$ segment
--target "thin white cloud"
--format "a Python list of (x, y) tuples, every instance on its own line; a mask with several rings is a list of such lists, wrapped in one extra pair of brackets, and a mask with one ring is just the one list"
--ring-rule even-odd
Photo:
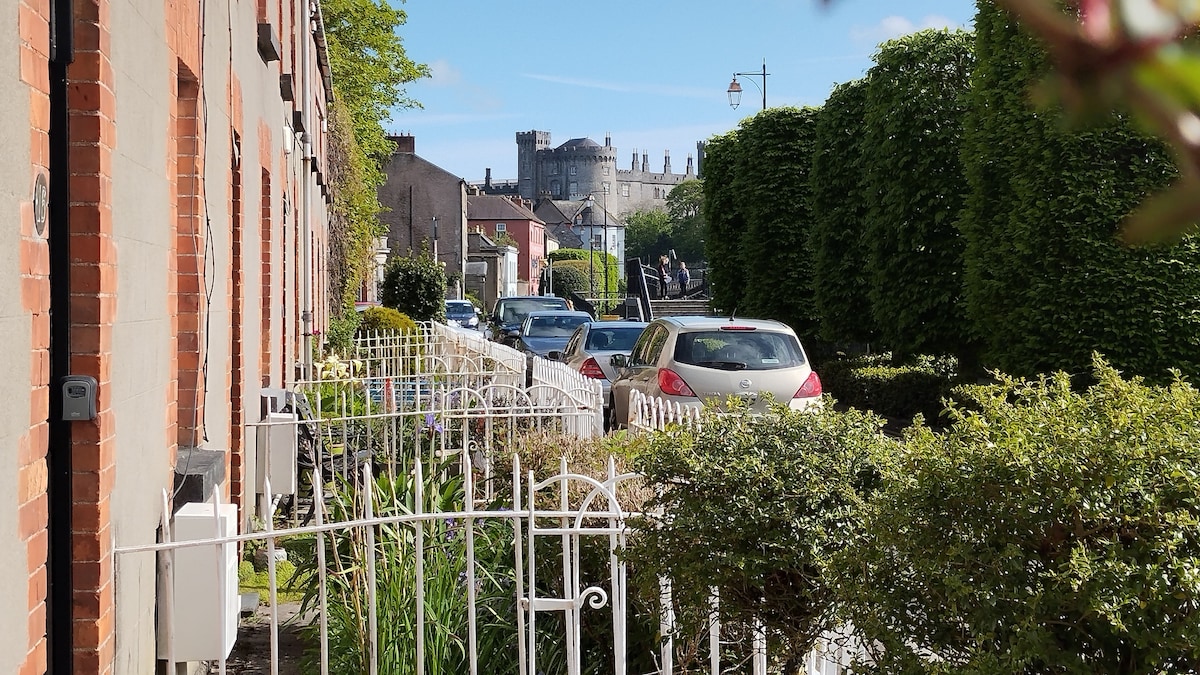
[(620, 83), (536, 73), (523, 73), (522, 77), (550, 83), (573, 87), (593, 89), (623, 93), (651, 94), (678, 97), (706, 99), (712, 97), (712, 90), (693, 87), (682, 87), (675, 85), (665, 85), (650, 83)]
[(893, 15), (884, 18), (876, 24), (867, 26), (855, 25), (850, 30), (851, 38), (858, 44), (875, 44), (921, 30), (931, 28), (938, 29), (959, 27), (956, 23), (944, 16), (938, 15), (928, 15), (916, 21), (903, 16)]
[(462, 73), (448, 61), (443, 59), (428, 63), (430, 74), (428, 80), (428, 84), (435, 86), (455, 86), (462, 82)]

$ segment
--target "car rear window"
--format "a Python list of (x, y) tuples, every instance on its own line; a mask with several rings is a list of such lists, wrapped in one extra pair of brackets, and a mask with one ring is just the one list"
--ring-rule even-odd
[(677, 336), (674, 358), (678, 363), (728, 370), (767, 370), (797, 367), (805, 363), (804, 353), (795, 337), (785, 333), (756, 330), (752, 331), (702, 331), (681, 333)]
[(518, 323), (524, 320), (530, 313), (541, 310), (564, 310), (568, 309), (565, 301), (560, 298), (523, 298), (525, 299), (501, 300), (497, 306), (497, 314), (502, 323)]
[(610, 350), (630, 352), (644, 328), (636, 325), (629, 327), (593, 327), (590, 331), (585, 349), (592, 351)]
[(588, 316), (541, 316), (534, 314), (529, 320), (529, 324), (526, 335), (530, 337), (569, 337), (579, 325), (589, 320)]
[(467, 302), (449, 302), (447, 305), (447, 313), (456, 315), (463, 314), (469, 315), (474, 313), (474, 309), (473, 305)]

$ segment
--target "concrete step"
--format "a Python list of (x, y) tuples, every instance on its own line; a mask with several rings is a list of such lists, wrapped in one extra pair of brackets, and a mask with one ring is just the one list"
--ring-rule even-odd
[(651, 300), (654, 317), (675, 316), (704, 316), (712, 314), (707, 300)]

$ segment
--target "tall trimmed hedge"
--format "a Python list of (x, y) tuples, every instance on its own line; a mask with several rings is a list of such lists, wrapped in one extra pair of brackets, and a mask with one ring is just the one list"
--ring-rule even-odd
[[(716, 269), (717, 305), (728, 312), (736, 311), (738, 315), (773, 318), (787, 323), (803, 336), (815, 336), (816, 326), (812, 296), (812, 272), (808, 238), (811, 219), (808, 180), (816, 132), (817, 108), (772, 108), (742, 122), (738, 130), (706, 148), (705, 214), (719, 222), (710, 223), (709, 238), (721, 238), (717, 251), (710, 248), (709, 269)], [(712, 181), (710, 157), (718, 155), (718, 176)], [(723, 289), (725, 283), (741, 281), (741, 289)]]
[(745, 223), (743, 215), (736, 207), (738, 200), (736, 193), (729, 188), (738, 169), (738, 130), (710, 138), (705, 146), (703, 194), (704, 198), (703, 207), (706, 219), (705, 254), (708, 261), (707, 275), (713, 306), (729, 313), (743, 304), (746, 279), (751, 273), (742, 262), (740, 240)]
[(864, 158), (869, 251), (871, 309), (883, 343), (900, 353), (954, 353), (961, 349), (967, 333), (961, 301), (962, 242), (955, 225), (966, 193), (959, 153), (969, 80), (974, 63), (971, 33), (926, 30), (885, 43), (875, 57), (876, 65), (869, 70), (864, 120), (866, 152)]
[(875, 337), (876, 330), (869, 311), (866, 227), (866, 189), (863, 172), (867, 147), (863, 133), (862, 121), (866, 106), (867, 83), (864, 79), (836, 86), (817, 116), (815, 144), (810, 179), (812, 222), (810, 236), (812, 251), (814, 306), (819, 319), (821, 338), (836, 342), (869, 342)]
[(1029, 90), (1047, 71), (1045, 54), (1008, 14), (981, 0), (976, 19), (979, 63), (971, 96), (971, 112), (964, 149), (970, 193), (960, 225), (965, 241), (965, 284), (970, 318), (985, 349), (985, 362), (1019, 376), (1061, 368), (1070, 372), (1086, 371), (1093, 350), (1099, 350), (1120, 370), (1162, 380), (1173, 367), (1193, 377), (1200, 374), (1200, 241), (1194, 235), (1171, 247), (1129, 249), (1115, 239), (1119, 220), (1176, 174), (1167, 152), (1159, 143), (1136, 132), (1126, 120), (1114, 118), (1086, 131), (1066, 131), (1055, 111), (1036, 111), (1029, 105)]

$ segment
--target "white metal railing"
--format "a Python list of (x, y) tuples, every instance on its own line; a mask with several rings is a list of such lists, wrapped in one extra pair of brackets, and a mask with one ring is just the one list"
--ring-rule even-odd
[(672, 425), (680, 425), (697, 428), (701, 425), (702, 409), (692, 406), (686, 406), (662, 398), (649, 396), (637, 391), (631, 391), (629, 401), (629, 426), (632, 431), (639, 432), (661, 431)]
[(595, 412), (589, 419), (578, 419), (575, 415), (569, 418), (573, 424), (578, 421), (578, 426), (572, 426), (570, 433), (580, 437), (603, 436), (603, 390), (599, 380), (588, 377), (560, 362), (552, 361), (535, 356), (530, 358), (529, 366), (531, 380), (530, 393), (535, 396), (557, 396), (556, 392), (562, 391), (570, 394), (574, 404), (581, 410), (585, 409)]
[[(539, 654), (549, 645), (560, 645), (566, 675), (581, 674), (584, 627), (598, 620), (609, 622), (613, 674), (626, 675), (629, 611), (625, 562), (617, 557), (639, 503), (622, 490), (639, 482), (639, 476), (619, 472), (610, 458), (605, 475), (594, 477), (572, 472), (563, 458), (555, 475), (540, 480), (510, 452), (529, 432), (588, 438), (598, 427), (600, 395), (597, 381), (575, 382), (560, 364), (534, 361), (531, 386), (526, 388), (523, 355), (431, 324), (413, 336), (373, 336), (359, 341), (353, 358), (319, 363), (313, 380), (297, 384), (297, 408), (309, 401), (312, 412), (294, 420), (304, 476), (297, 495), (276, 496), (267, 477), (258, 513), (263, 531), (219, 536), (220, 491), (213, 493), (214, 537), (174, 541), (172, 504), (163, 492), (162, 542), (116, 545), (117, 561), (155, 555), (159, 569), (159, 655), (174, 672), (176, 636), (211, 620), (225, 644), (226, 608), (206, 618), (174, 604), (175, 559), (186, 551), (225, 560), (234, 548), (260, 547), (266, 550), (269, 653), (248, 655), (256, 669), (280, 672), (280, 592), (292, 579), (281, 577), (278, 553), (298, 541), (310, 542), (307, 620), (312, 622), (321, 673), (345, 672), (343, 645), (332, 640), (347, 626), (330, 624), (349, 610), (331, 611), (331, 602), (352, 600), (364, 660), (353, 672), (388, 672), (387, 662), (401, 649), (417, 675), (450, 639), (465, 657), (464, 673), (492, 672), (480, 651), (480, 631), (501, 624), (512, 628), (503, 653), (486, 655), (519, 665), (519, 675), (539, 673)], [(672, 423), (699, 424), (699, 412), (648, 400), (639, 402), (639, 429), (662, 428)], [(674, 673), (671, 584), (663, 583), (660, 621), (665, 638), (654, 658), (660, 673)], [(604, 538), (608, 556), (606, 579), (585, 579), (581, 562), (582, 544), (590, 537)], [(849, 658), (830, 643), (815, 651), (806, 665), (808, 675), (841, 675)], [(412, 644), (395, 644), (396, 615), (384, 588), (405, 593)], [(709, 673), (724, 673), (721, 654), (729, 650), (714, 616), (709, 632)], [(766, 675), (766, 637), (745, 646), (755, 675)], [(553, 584), (538, 582), (547, 551), (534, 542), (555, 542)], [(448, 600), (462, 622), (450, 627), (433, 603)], [(228, 568), (219, 563), (210, 567), (216, 587), (228, 587)], [(211, 656), (219, 674), (228, 672), (224, 652)], [(407, 580), (398, 587), (393, 574), (402, 561)], [(511, 463), (511, 472), (492, 468), (501, 460)], [(450, 502), (444, 497), (452, 484), (460, 486)], [(498, 579), (509, 583), (506, 590), (488, 586)], [(351, 577), (357, 590), (346, 595)], [(453, 536), (454, 555), (445, 554)], [(352, 565), (344, 557), (359, 552)]]

